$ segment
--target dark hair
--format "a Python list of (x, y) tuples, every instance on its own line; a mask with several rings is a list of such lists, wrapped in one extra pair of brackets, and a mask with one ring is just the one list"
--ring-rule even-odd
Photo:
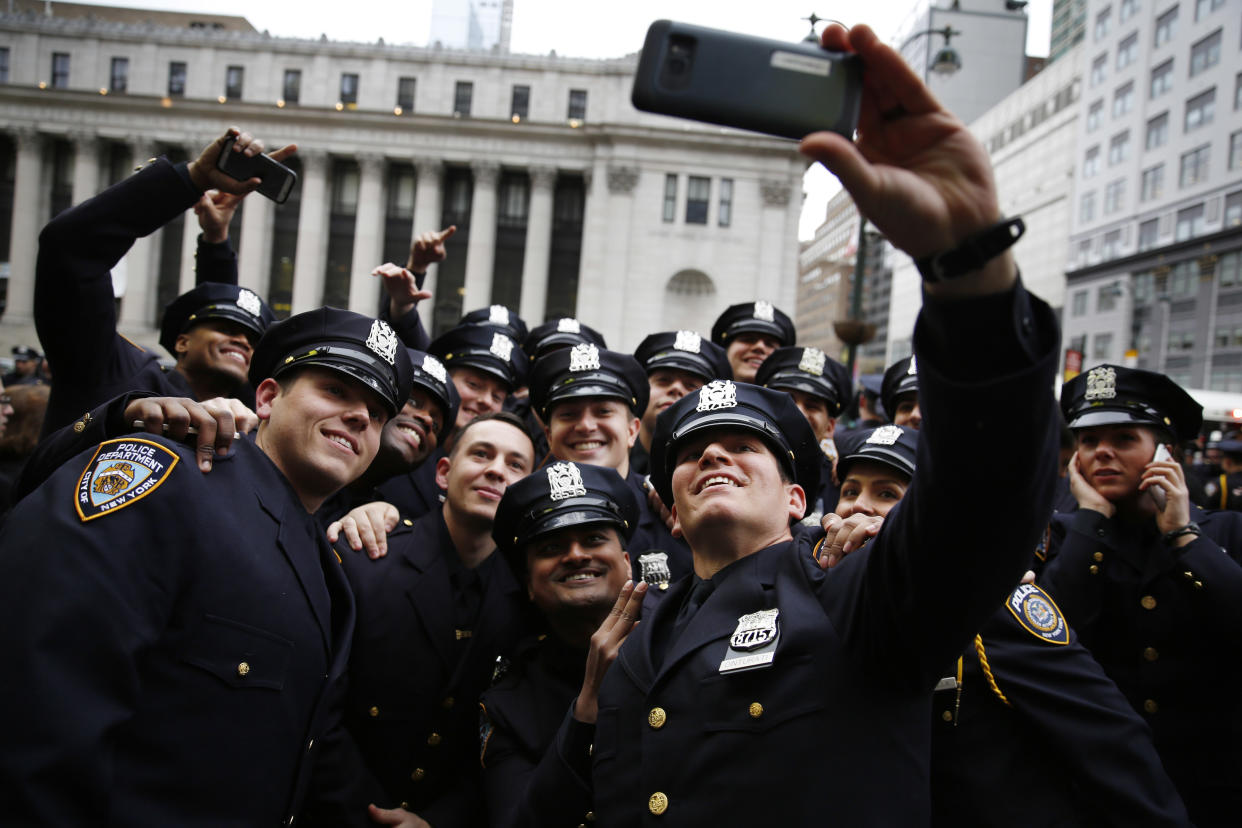
[[(454, 438), (453, 446), (449, 453), (450, 460), (455, 456), (468, 430), (479, 423), (489, 421), (499, 421), (513, 426), (530, 440), (534, 449), (534, 441), (527, 432), (524, 422), (514, 413), (507, 411), (500, 411), (483, 414), (476, 417), (470, 421), (457, 432)], [(534, 454), (532, 450), (532, 465), (535, 461)]]
[(9, 419), (3, 436), (0, 440), (0, 456), (17, 459), (28, 457), (32, 453), (39, 438), (47, 406), (50, 387), (46, 385), (20, 385), (9, 387), (6, 392), (10, 397), (14, 413)]

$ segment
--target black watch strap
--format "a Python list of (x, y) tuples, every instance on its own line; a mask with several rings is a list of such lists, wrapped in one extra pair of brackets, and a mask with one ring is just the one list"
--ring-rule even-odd
[(924, 281), (928, 283), (947, 281), (977, 270), (1014, 244), (1024, 233), (1025, 225), (1020, 216), (1004, 220), (969, 237), (953, 249), (917, 259), (915, 263)]

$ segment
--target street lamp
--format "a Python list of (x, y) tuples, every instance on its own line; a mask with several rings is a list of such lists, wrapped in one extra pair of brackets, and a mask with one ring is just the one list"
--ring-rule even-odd
[(962, 68), (962, 62), (959, 53), (951, 45), (951, 37), (962, 34), (962, 32), (947, 25), (940, 29), (929, 29), (915, 33), (904, 42), (901, 48), (902, 53), (911, 44), (920, 37), (941, 34), (945, 39), (944, 47), (937, 51), (930, 63), (930, 70), (942, 76), (950, 76)]
[(821, 22), (838, 23), (847, 29), (850, 28), (845, 24), (837, 19), (823, 18), (819, 17), (816, 13), (812, 12), (810, 15), (801, 19), (809, 22), (810, 26), (810, 30), (807, 35), (803, 38), (803, 42), (819, 45), (821, 44), (821, 39), (816, 29), (816, 25)]

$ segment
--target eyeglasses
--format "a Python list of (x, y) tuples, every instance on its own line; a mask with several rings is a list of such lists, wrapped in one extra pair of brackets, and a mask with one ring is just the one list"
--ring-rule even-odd
[(11, 396), (7, 394), (0, 394), (0, 406), (7, 405), (11, 404), (12, 400)]

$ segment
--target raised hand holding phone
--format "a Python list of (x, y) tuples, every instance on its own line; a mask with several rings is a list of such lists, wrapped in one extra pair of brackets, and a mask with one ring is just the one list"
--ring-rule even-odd
[[(1167, 495), (1163, 486), (1158, 483), (1155, 483), (1147, 490), (1160, 513), (1165, 511), (1167, 503)], [(1162, 443), (1157, 446), (1153, 457), (1152, 462), (1161, 462), (1173, 459), (1165, 444)]]

